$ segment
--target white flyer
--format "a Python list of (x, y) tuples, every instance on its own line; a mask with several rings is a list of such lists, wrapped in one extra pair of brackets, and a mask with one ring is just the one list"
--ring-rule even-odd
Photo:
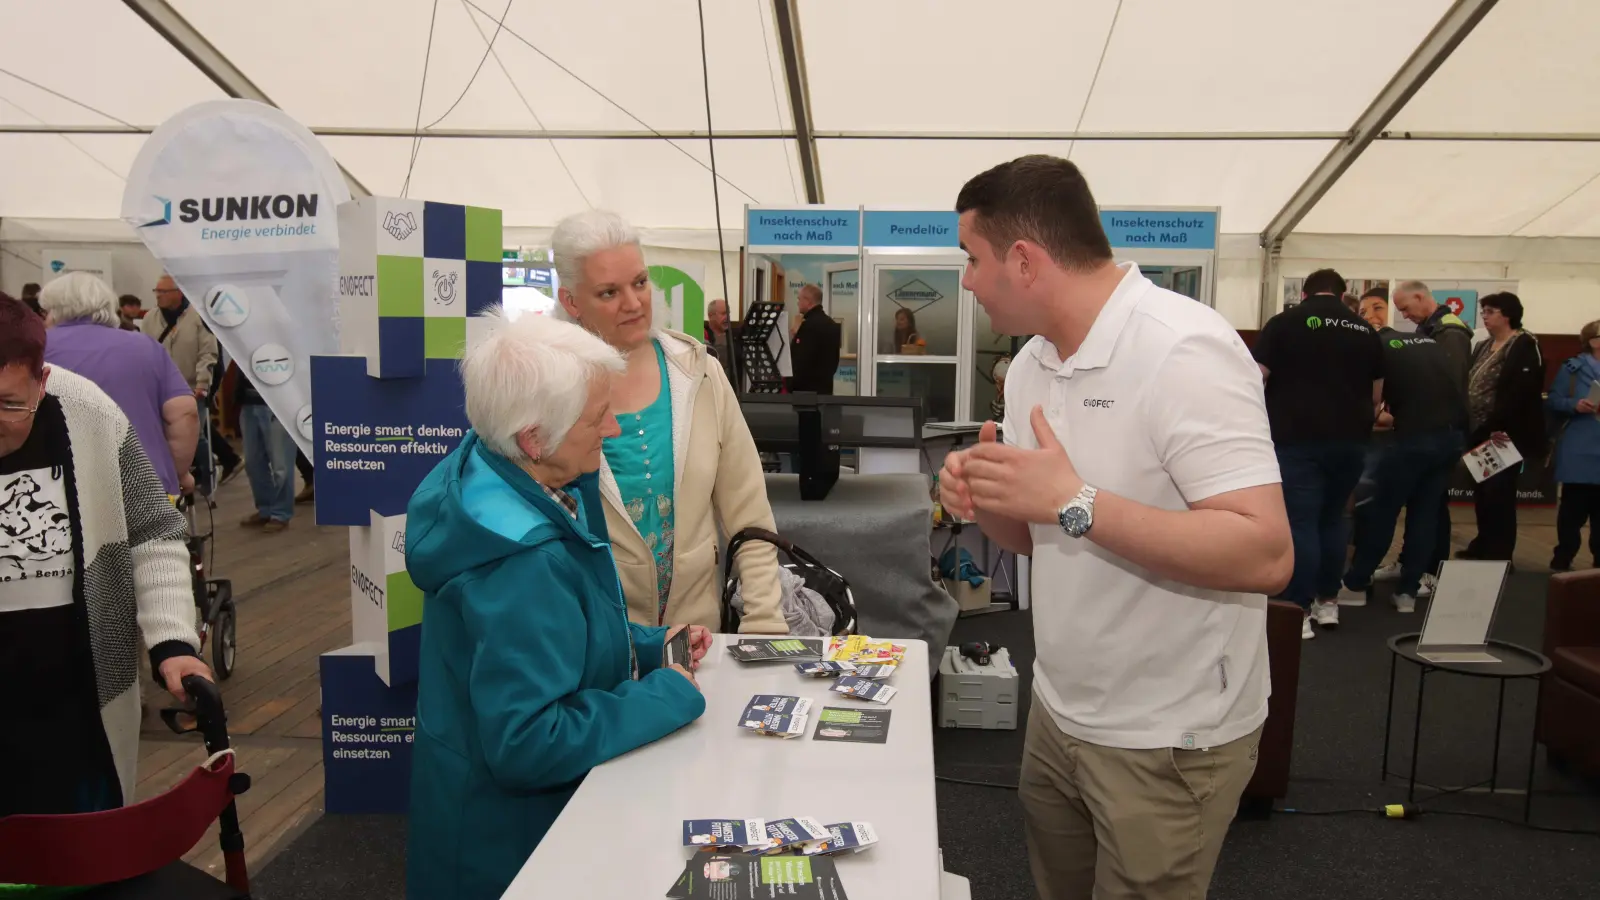
[(1506, 469), (1519, 465), (1524, 459), (1512, 443), (1499, 444), (1491, 439), (1467, 451), (1463, 458), (1474, 481), (1480, 483)]

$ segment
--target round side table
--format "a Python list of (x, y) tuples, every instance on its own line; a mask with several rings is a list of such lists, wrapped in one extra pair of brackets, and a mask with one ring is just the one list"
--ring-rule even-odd
[[(1395, 678), (1398, 662), (1404, 660), (1420, 668), (1413, 734), (1412, 758), (1408, 778), (1407, 803), (1415, 802), (1417, 764), (1420, 753), (1420, 733), (1428, 675), (1438, 672), (1471, 677), (1497, 679), (1499, 684), (1491, 773), (1487, 783), (1492, 793), (1496, 787), (1506, 683), (1512, 680), (1537, 678), (1550, 669), (1550, 660), (1539, 652), (1506, 641), (1490, 640), (1485, 648), (1487, 653), (1498, 658), (1496, 662), (1443, 662), (1426, 659), (1418, 651), (1419, 632), (1393, 636), (1386, 642), (1392, 654), (1385, 727), (1382, 769), (1385, 783), (1391, 774), (1401, 775), (1389, 770), (1389, 751), (1393, 713)], [(1523, 821), (1527, 822), (1531, 809), (1534, 763), (1537, 749), (1537, 736), (1531, 736), (1527, 782), (1525, 787)], [(1537, 723), (1538, 713), (1536, 704), (1534, 719)]]

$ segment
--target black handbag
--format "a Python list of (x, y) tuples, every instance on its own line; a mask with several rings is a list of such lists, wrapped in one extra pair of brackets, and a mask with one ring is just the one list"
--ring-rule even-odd
[(779, 562), (783, 567), (800, 576), (806, 587), (820, 594), (834, 615), (833, 636), (855, 634), (856, 624), (856, 610), (850, 586), (846, 580), (807, 551), (775, 533), (761, 528), (750, 527), (739, 531), (730, 539), (727, 549), (722, 600), (722, 633), (737, 634), (741, 617), (734, 607), (733, 599), (738, 583), (734, 570), (734, 562), (741, 547), (751, 541), (763, 541), (773, 545), (787, 555), (789, 562)]

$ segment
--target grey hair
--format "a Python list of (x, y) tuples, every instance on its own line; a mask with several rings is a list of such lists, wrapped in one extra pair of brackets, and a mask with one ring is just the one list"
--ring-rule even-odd
[(87, 272), (72, 272), (55, 279), (44, 286), (38, 297), (40, 308), (49, 314), (52, 322), (58, 324), (88, 320), (95, 324), (114, 328), (120, 327), (119, 302), (116, 293), (99, 278)]
[(467, 418), (477, 435), (490, 450), (517, 463), (528, 458), (518, 444), (518, 436), (530, 428), (537, 431), (543, 454), (556, 450), (585, 407), (594, 378), (623, 371), (626, 365), (620, 353), (581, 327), (529, 312), (510, 322), (498, 306), (482, 315), (490, 321), (489, 334), (467, 350), (461, 364)]
[(557, 275), (562, 286), (575, 286), (581, 279), (584, 262), (593, 254), (618, 247), (641, 244), (638, 232), (618, 214), (603, 210), (590, 210), (562, 218), (552, 234), (551, 245)]
[(1427, 284), (1419, 280), (1407, 280), (1401, 282), (1396, 289), (1396, 296), (1403, 294), (1420, 294), (1432, 300), (1432, 294), (1430, 289)]

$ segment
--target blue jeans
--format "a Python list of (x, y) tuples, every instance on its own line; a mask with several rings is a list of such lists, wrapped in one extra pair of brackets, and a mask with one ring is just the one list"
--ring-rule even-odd
[(1276, 449), (1282, 480), (1282, 488), (1293, 540), (1295, 558), (1293, 575), (1282, 597), (1307, 609), (1318, 598), (1330, 599), (1337, 596), (1348, 542), (1345, 507), (1361, 476), (1366, 456), (1365, 443), (1350, 441), (1279, 445)]
[(1395, 593), (1416, 596), (1423, 575), (1437, 564), (1441, 511), (1446, 507), (1449, 478), (1464, 449), (1464, 435), (1458, 430), (1445, 430), (1417, 435), (1397, 435), (1393, 446), (1379, 461), (1374, 499), (1363, 509), (1364, 519), (1351, 566), (1343, 581), (1352, 591), (1368, 588), (1375, 570), (1390, 547), (1401, 507), (1406, 508), (1406, 527), (1400, 558), (1401, 574)]
[(244, 442), (246, 471), (258, 513), (262, 518), (288, 522), (294, 514), (296, 443), (265, 404), (248, 404), (241, 407), (240, 419)]

